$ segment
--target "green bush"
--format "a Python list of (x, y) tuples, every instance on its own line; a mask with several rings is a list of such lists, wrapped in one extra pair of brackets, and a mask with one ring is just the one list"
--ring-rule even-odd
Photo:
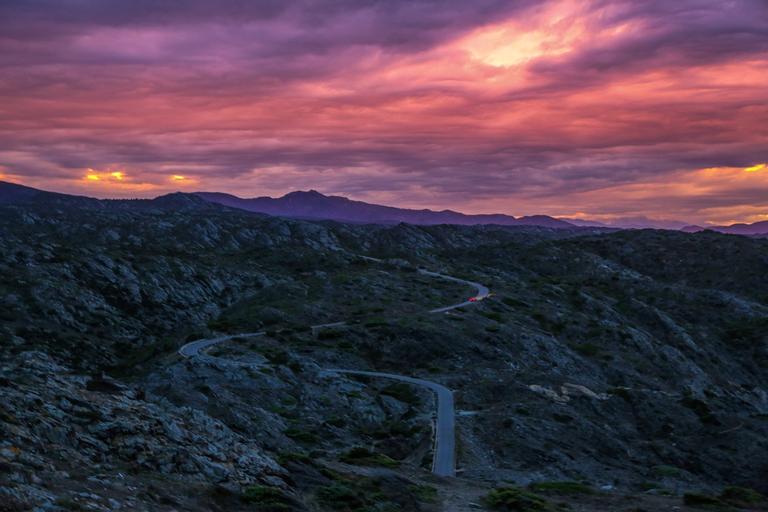
[(420, 501), (427, 503), (433, 503), (437, 501), (438, 492), (436, 488), (430, 485), (411, 485), (408, 490)]
[(289, 428), (283, 433), (288, 437), (298, 442), (310, 444), (316, 443), (320, 440), (316, 435), (310, 432), (306, 431), (296, 428)]
[(255, 505), (255, 510), (266, 512), (279, 512), (292, 510), (291, 501), (283, 492), (276, 488), (257, 485), (246, 487), (241, 497), (242, 501)]
[(573, 346), (573, 349), (580, 354), (587, 357), (593, 357), (599, 354), (600, 349), (597, 345), (590, 343), (584, 343), (582, 344), (577, 344)]
[(280, 452), (277, 457), (277, 460), (280, 465), (284, 465), (293, 462), (309, 465), (314, 465), (314, 460), (308, 455), (304, 453), (300, 452)]
[(327, 424), (333, 426), (333, 427), (342, 428), (347, 425), (347, 421), (344, 417), (340, 416), (334, 416), (325, 421)]
[(699, 418), (702, 423), (709, 424), (719, 424), (719, 422), (713, 415), (707, 403), (699, 399), (691, 397), (684, 397), (678, 402), (682, 405), (693, 411)]
[(318, 490), (316, 495), (319, 502), (334, 511), (343, 512), (361, 512), (366, 510), (368, 503), (364, 496), (357, 490), (347, 485), (340, 483), (335, 483), (329, 486), (323, 487)]
[(684, 504), (688, 506), (699, 507), (722, 506), (725, 504), (721, 500), (716, 497), (708, 495), (696, 493), (685, 493), (683, 497)]
[(501, 314), (497, 312), (482, 312), (481, 314), (487, 318), (493, 320), (497, 322), (502, 322), (503, 319)]
[(340, 460), (345, 463), (357, 465), (365, 465), (391, 467), (395, 467), (399, 466), (399, 462), (383, 454), (370, 451), (368, 449), (361, 447), (356, 447), (341, 455)]
[(398, 400), (413, 406), (419, 405), (421, 401), (419, 397), (411, 385), (404, 383), (394, 383), (382, 389), (381, 394), (391, 396)]
[(621, 387), (614, 387), (609, 390), (610, 394), (617, 396), (621, 398), (627, 402), (632, 402), (632, 396), (629, 388)]
[(501, 299), (503, 303), (509, 306), (514, 307), (519, 307), (523, 308), (530, 307), (530, 305), (524, 302), (514, 298), (510, 297), (505, 297)]
[(286, 351), (279, 349), (266, 348), (261, 350), (261, 353), (268, 359), (270, 363), (277, 365), (284, 365), (288, 364), (291, 360), (289, 355)]
[(652, 468), (654, 473), (657, 475), (665, 477), (677, 477), (681, 475), (681, 470), (677, 467), (666, 465), (657, 465)]
[(729, 503), (737, 505), (748, 505), (762, 502), (766, 499), (762, 494), (752, 489), (743, 487), (729, 486), (724, 489), (719, 498)]
[(587, 484), (581, 482), (571, 481), (553, 481), (549, 482), (539, 482), (533, 483), (529, 486), (532, 490), (540, 492), (549, 492), (563, 494), (592, 494), (595, 492), (593, 488)]
[(320, 340), (328, 340), (340, 338), (344, 335), (344, 332), (340, 330), (331, 328), (324, 329), (320, 329), (316, 337)]
[(502, 487), (490, 491), (484, 500), (485, 504), (490, 508), (497, 510), (512, 512), (535, 512), (552, 510), (546, 499), (533, 493), (514, 487)]
[(388, 324), (387, 320), (383, 318), (372, 318), (364, 323), (365, 328), (372, 328), (384, 326)]

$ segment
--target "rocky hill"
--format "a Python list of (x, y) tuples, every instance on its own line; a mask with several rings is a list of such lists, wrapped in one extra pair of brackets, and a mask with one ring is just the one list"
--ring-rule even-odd
[[(182, 194), (149, 201), (64, 201), (51, 204), (17, 200), (0, 207), (0, 398), (0, 510), (405, 510), (519, 509), (526, 500), (543, 510), (565, 504), (572, 510), (678, 510), (684, 500), (759, 509), (768, 478), (768, 250), (768, 241), (720, 234), (487, 226), (372, 226), (282, 219), (235, 210)], [(376, 370), (431, 379), (455, 390), (459, 479), (430, 476), (433, 397), (422, 389), (389, 381), (327, 374), (328, 367)], [(428, 314), (429, 309), (467, 299), (472, 290), (418, 273), (419, 266), (487, 284), (495, 294), (490, 299), (443, 314)], [(243, 336), (211, 349), (206, 358), (184, 359), (175, 350), (191, 339), (266, 330), (264, 337)], [(347, 320), (346, 324), (318, 330), (309, 326)]]

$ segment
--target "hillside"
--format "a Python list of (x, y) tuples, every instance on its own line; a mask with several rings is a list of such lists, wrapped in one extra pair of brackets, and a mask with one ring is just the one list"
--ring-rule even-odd
[[(768, 337), (768, 241), (713, 233), (547, 229), (543, 227), (371, 225), (313, 222), (258, 215), (172, 194), (156, 201), (0, 205), (0, 345), (3, 409), (0, 418), (0, 485), (12, 493), (5, 508), (49, 504), (49, 509), (149, 510), (260, 510), (252, 503), (271, 503), (275, 510), (465, 510), (511, 480), (553, 505), (566, 502), (571, 510), (677, 510), (686, 491), (716, 496), (731, 485), (767, 492), (768, 450)], [(455, 391), (459, 479), (431, 476), (433, 397), (423, 389), (377, 379), (327, 374), (329, 368), (373, 370), (429, 379)], [(433, 308), (466, 300), (472, 289), (418, 272), (420, 267), (489, 285), (492, 298), (442, 314), (426, 313)], [(206, 358), (183, 359), (175, 351), (190, 340), (265, 330), (262, 337), (243, 336), (212, 348)], [(347, 320), (347, 324), (316, 331), (309, 326)]]

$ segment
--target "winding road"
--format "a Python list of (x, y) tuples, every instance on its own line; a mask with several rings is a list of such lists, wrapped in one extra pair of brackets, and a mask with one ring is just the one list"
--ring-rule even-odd
[[(456, 455), (455, 450), (455, 415), (453, 393), (449, 388), (435, 382), (402, 375), (371, 371), (344, 369), (327, 369), (322, 371), (327, 374), (347, 374), (392, 379), (427, 388), (435, 393), (437, 401), (437, 413), (435, 423), (435, 438), (432, 471), (435, 475), (451, 477), (455, 476)], [(266, 332), (254, 332), (229, 335), (193, 341), (182, 346), (177, 352), (185, 358), (202, 357), (208, 349), (217, 344), (238, 338), (261, 336)], [(422, 269), (417, 270), (421, 274), (472, 286), (477, 291), (473, 300), (434, 309), (428, 313), (443, 313), (466, 306), (472, 305), (488, 297), (490, 293), (488, 288), (482, 284)], [(344, 321), (311, 326), (313, 330), (329, 327), (342, 326)], [(381, 262), (380, 259), (362, 256), (366, 260)], [(252, 366), (251, 362), (243, 365)]]
[(437, 412), (435, 434), (434, 452), (432, 468), (433, 473), (440, 476), (455, 476), (455, 417), (453, 393), (450, 389), (440, 384), (431, 381), (400, 375), (378, 372), (353, 370), (331, 369), (324, 372), (331, 373), (339, 373), (393, 379), (428, 388), (436, 394), (437, 400)]

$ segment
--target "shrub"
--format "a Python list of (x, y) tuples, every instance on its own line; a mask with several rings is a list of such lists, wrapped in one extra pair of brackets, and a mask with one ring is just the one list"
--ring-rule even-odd
[(322, 329), (318, 332), (317, 337), (320, 340), (328, 340), (340, 338), (344, 335), (344, 332), (338, 329), (326, 328), (327, 329)]
[(344, 417), (340, 416), (333, 416), (326, 421), (327, 424), (333, 426), (333, 427), (342, 428), (347, 425), (347, 421)]
[(420, 501), (428, 503), (433, 503), (437, 501), (438, 492), (436, 488), (430, 485), (411, 485), (408, 490)]
[(677, 467), (666, 465), (659, 465), (653, 467), (653, 472), (657, 475), (665, 477), (677, 477), (681, 475), (681, 470)]
[(317, 492), (317, 497), (319, 502), (335, 511), (344, 512), (353, 512), (362, 511), (367, 504), (367, 500), (355, 489), (347, 485), (340, 483), (334, 483), (332, 485), (320, 488)]
[(399, 466), (399, 462), (383, 454), (369, 451), (368, 449), (361, 447), (356, 447), (341, 455), (340, 460), (349, 464), (360, 465), (366, 465), (390, 467), (395, 467)]
[(535, 494), (519, 488), (511, 487), (502, 487), (490, 491), (484, 500), (486, 505), (491, 509), (513, 512), (534, 512), (552, 510), (547, 500)]
[(761, 494), (753, 489), (733, 486), (729, 486), (724, 489), (719, 498), (729, 503), (739, 505), (746, 505), (759, 503), (765, 500), (765, 497)]
[(723, 502), (716, 497), (708, 495), (696, 493), (685, 493), (683, 499), (685, 505), (690, 506), (696, 507), (697, 506), (701, 507), (712, 506), (722, 506)]
[(289, 428), (283, 433), (288, 437), (296, 441), (309, 444), (316, 443), (319, 441), (319, 438), (313, 433), (295, 428)]
[(584, 356), (590, 357), (594, 357), (600, 352), (600, 348), (596, 345), (591, 343), (584, 343), (582, 344), (578, 344), (573, 347), (575, 351)]
[(581, 482), (571, 481), (552, 481), (550, 482), (539, 482), (533, 483), (529, 486), (532, 490), (542, 492), (548, 492), (564, 494), (593, 494), (594, 490), (587, 484)]
[(292, 510), (291, 501), (283, 492), (276, 488), (257, 485), (246, 487), (241, 497), (242, 501), (256, 505), (256, 510), (266, 512), (275, 512), (288, 511)]
[(709, 424), (719, 424), (719, 422), (713, 415), (707, 403), (699, 399), (691, 397), (684, 397), (678, 402), (682, 405), (692, 410), (699, 418), (702, 423)]
[(280, 465), (284, 465), (293, 462), (309, 465), (314, 465), (314, 460), (310, 456), (304, 453), (300, 452), (282, 452), (278, 454), (277, 460)]
[(609, 390), (609, 393), (619, 397), (623, 399), (624, 401), (628, 402), (632, 402), (632, 396), (629, 389), (624, 387), (614, 387)]
[(398, 400), (413, 406), (419, 405), (421, 401), (418, 395), (410, 385), (403, 383), (394, 383), (382, 389), (381, 394), (391, 396)]
[(277, 349), (266, 348), (262, 350), (262, 354), (273, 364), (278, 365), (284, 365), (288, 364), (291, 360), (289, 355), (285, 350)]
[[(55, 503), (57, 505), (68, 510), (79, 511), (83, 511), (87, 509), (84, 506), (68, 498), (58, 498)], [(18, 510), (24, 510), (23, 508)]]
[(513, 307), (522, 307), (520, 308), (531, 307), (526, 303), (517, 299), (510, 297), (504, 297), (503, 299), (502, 297), (502, 302), (507, 305)]
[(502, 316), (500, 313), (496, 312), (482, 312), (481, 314), (487, 318), (493, 320), (497, 322), (502, 322)]

